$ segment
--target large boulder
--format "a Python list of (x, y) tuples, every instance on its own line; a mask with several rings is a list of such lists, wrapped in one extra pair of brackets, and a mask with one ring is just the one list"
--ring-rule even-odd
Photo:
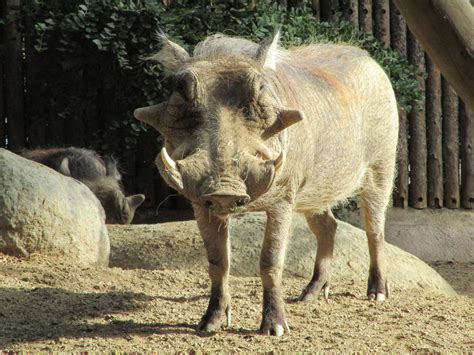
[[(154, 225), (114, 226), (109, 229), (111, 240), (111, 266), (152, 269), (157, 268), (177, 269), (181, 268), (204, 269), (208, 266), (205, 252), (195, 220)], [(398, 248), (387, 243), (385, 248), (387, 271), (392, 289), (419, 289), (431, 291), (439, 294), (454, 295), (455, 293), (449, 284), (434, 270), (418, 258)], [(259, 276), (258, 268), (260, 253), (266, 219), (264, 213), (237, 215), (231, 222), (231, 236), (232, 251), (231, 274), (238, 276)], [(339, 220), (336, 238), (335, 255), (333, 266), (333, 278), (359, 283), (365, 285), (367, 281), (369, 261), (367, 241), (365, 232)], [(308, 280), (312, 274), (317, 245), (316, 240), (302, 216), (295, 214), (286, 256), (285, 273), (292, 276), (303, 277)]]
[(110, 246), (108, 234), (105, 224), (105, 213), (99, 201), (85, 185), (74, 179), (62, 175), (47, 167), (23, 158), (4, 149), (0, 149), (0, 252), (20, 256), (27, 256), (31, 253), (54, 254), (64, 255), (82, 265), (108, 265)]

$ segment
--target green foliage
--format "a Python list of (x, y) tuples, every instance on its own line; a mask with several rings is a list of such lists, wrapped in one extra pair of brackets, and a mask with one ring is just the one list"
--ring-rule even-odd
[(175, 1), (172, 8), (166, 9), (160, 2), (148, 0), (91, 0), (51, 1), (30, 0), (24, 11), (26, 22), (35, 24), (29, 35), (33, 37), (34, 47), (45, 65), (41, 66), (37, 80), (43, 83), (36, 94), (39, 100), (47, 100), (48, 115), (64, 122), (82, 120), (89, 122), (94, 121), (95, 134), (89, 139), (89, 145), (104, 151), (114, 152), (119, 155), (133, 154), (139, 135), (147, 129), (131, 117), (134, 108), (162, 101), (168, 93), (160, 67), (147, 62), (142, 59), (155, 52), (158, 44), (155, 35), (159, 28), (175, 41), (189, 49), (210, 34), (219, 32), (260, 41), (272, 35), (276, 26), (282, 26), (282, 42), (284, 46), (298, 45), (315, 41), (348, 42), (365, 48), (384, 68), (390, 76), (398, 97), (400, 106), (409, 111), (411, 102), (423, 100), (416, 82), (416, 70), (403, 58), (391, 49), (382, 47), (372, 36), (366, 36), (353, 29), (348, 22), (340, 21), (334, 24), (316, 22), (308, 5), (296, 9), (288, 10), (269, 0), (258, 1), (257, 7), (253, 9), (239, 1), (230, 1), (191, 6), (186, 0)]

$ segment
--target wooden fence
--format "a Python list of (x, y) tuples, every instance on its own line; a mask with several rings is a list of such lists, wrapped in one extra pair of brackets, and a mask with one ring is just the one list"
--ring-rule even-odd
[[(416, 66), (426, 72), (426, 78), (419, 77), (419, 86), (426, 95), (426, 104), (423, 110), (409, 113), (400, 112), (399, 156), (397, 166), (398, 172), (393, 199), (394, 206), (404, 208), (408, 206), (420, 209), (427, 208), (474, 208), (474, 121), (473, 116), (446, 81), (407, 28), (404, 21), (391, 0), (312, 0), (312, 7), (316, 18), (322, 21), (333, 21), (339, 13), (363, 32), (373, 34), (379, 41), (395, 49)], [(6, 21), (7, 25), (0, 34), (0, 147), (7, 144), (8, 149), (17, 150), (35, 141), (40, 143), (45, 140), (37, 138), (24, 112), (27, 108), (30, 62), (28, 39), (23, 38), (16, 21)], [(168, 197), (175, 194), (161, 180), (153, 167), (142, 163), (151, 157), (149, 147), (156, 143), (148, 138), (139, 142), (135, 164), (130, 165), (128, 188), (132, 192), (144, 192), (147, 196), (147, 203), (150, 208), (162, 204), (164, 208), (188, 208), (188, 204), (183, 198)], [(20, 9), (20, 0), (6, 0), (0, 8), (2, 18), (8, 13), (7, 18), (13, 18)], [(299, 6), (301, 0), (283, 1), (287, 6)], [(172, 0), (166, 0), (165, 4), (172, 7)], [(56, 132), (61, 132), (65, 127), (57, 127)], [(63, 140), (64, 145), (73, 144)]]

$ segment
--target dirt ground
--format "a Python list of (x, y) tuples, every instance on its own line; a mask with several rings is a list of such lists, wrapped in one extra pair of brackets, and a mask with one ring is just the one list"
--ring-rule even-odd
[(305, 351), (474, 351), (474, 264), (439, 264), (435, 266), (461, 295), (451, 298), (415, 292), (393, 292), (392, 297), (385, 303), (375, 303), (365, 300), (363, 284), (353, 284), (348, 280), (334, 280), (329, 303), (322, 300), (304, 304), (291, 302), (299, 294), (306, 280), (295, 278), (285, 280), (285, 293), (291, 334), (278, 338), (263, 336), (257, 333), (261, 311), (261, 291), (259, 278), (249, 277), (231, 277), (230, 281), (233, 300), (233, 325), (212, 334), (199, 334), (194, 328), (206, 308), (209, 286), (204, 267), (200, 270), (126, 270), (118, 268), (100, 269), (77, 267), (57, 258), (35, 256), (22, 260), (0, 254), (0, 350), (29, 351), (187, 351)]

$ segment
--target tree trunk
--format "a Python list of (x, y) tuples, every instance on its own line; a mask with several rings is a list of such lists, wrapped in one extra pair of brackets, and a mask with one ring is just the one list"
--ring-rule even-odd
[(439, 67), (441, 72), (470, 108), (474, 110), (474, 37), (473, 33), (474, 25), (474, 12), (472, 4), (467, 0), (439, 0), (435, 1), (421, 0), (395, 0), (410, 29), (421, 43), (434, 63)]
[(351, 23), (355, 28), (359, 28), (358, 4), (358, 0), (342, 0), (342, 10), (344, 18), (345, 19)]

